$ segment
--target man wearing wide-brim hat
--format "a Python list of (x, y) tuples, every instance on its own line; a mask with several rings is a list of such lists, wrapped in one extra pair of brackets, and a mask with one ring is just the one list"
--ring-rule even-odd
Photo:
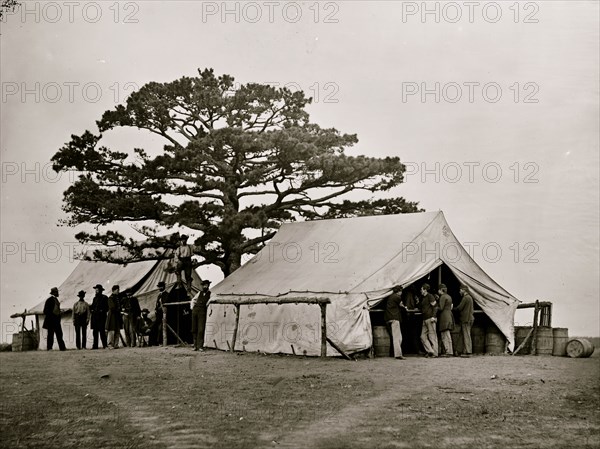
[(194, 342), (194, 351), (203, 351), (204, 341), (204, 335), (206, 323), (207, 311), (207, 304), (210, 298), (210, 287), (211, 281), (207, 280), (203, 280), (201, 283), (202, 288), (192, 299), (190, 305), (192, 309), (192, 331)]
[(108, 310), (108, 297), (103, 294), (104, 289), (102, 285), (98, 284), (93, 287), (95, 291), (95, 295), (90, 308), (91, 316), (91, 328), (93, 331), (93, 344), (92, 349), (98, 349), (98, 336), (100, 338), (103, 348), (107, 349), (107, 337), (105, 327)]
[(76, 345), (77, 349), (86, 349), (87, 331), (87, 327), (90, 321), (90, 307), (84, 299), (86, 294), (84, 290), (78, 291), (78, 301), (73, 306), (72, 313), (73, 323), (76, 334)]
[(44, 307), (43, 312), (45, 316), (43, 324), (43, 328), (48, 330), (47, 341), (47, 350), (52, 350), (54, 342), (54, 336), (56, 336), (57, 342), (61, 351), (67, 350), (63, 338), (63, 334), (61, 324), (61, 316), (60, 303), (58, 299), (59, 293), (57, 286), (50, 289), (50, 295), (46, 301)]

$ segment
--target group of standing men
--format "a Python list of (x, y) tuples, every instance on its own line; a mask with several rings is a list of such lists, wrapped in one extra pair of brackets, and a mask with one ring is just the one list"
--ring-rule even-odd
[[(93, 332), (93, 342), (92, 349), (98, 349), (100, 343), (104, 349), (117, 349), (122, 339), (121, 329), (125, 330), (125, 346), (134, 347), (143, 343), (143, 336), (150, 335), (150, 345), (153, 339), (157, 345), (160, 337), (163, 314), (163, 308), (170, 301), (164, 280), (157, 283), (159, 291), (155, 310), (157, 318), (153, 321), (148, 317), (149, 309), (140, 309), (139, 302), (130, 289), (121, 294), (119, 285), (112, 286), (110, 297), (105, 295), (103, 286), (99, 284), (94, 286), (95, 294), (91, 306), (85, 300), (86, 291), (82, 290), (78, 292), (78, 300), (72, 307), (72, 318), (76, 333), (76, 349), (86, 349), (87, 329), (89, 324)], [(58, 288), (53, 287), (43, 309), (45, 317), (42, 327), (48, 330), (47, 349), (52, 350), (55, 336), (60, 350), (66, 350), (61, 324), (61, 313)], [(201, 291), (191, 299), (192, 331), (194, 338), (194, 350), (201, 350), (204, 345), (204, 336), (207, 304), (210, 297), (210, 281), (204, 279)]]
[[(437, 333), (439, 329), (443, 347), (445, 351), (445, 356), (455, 355), (452, 343), (451, 332), (454, 326), (453, 306), (452, 299), (447, 292), (447, 287), (442, 283), (438, 288), (438, 296), (429, 293), (430, 288), (429, 284), (423, 284), (420, 289), (420, 299), (409, 291), (407, 295), (402, 296), (403, 288), (399, 285), (393, 287), (391, 295), (387, 297), (387, 303), (384, 318), (388, 326), (395, 358), (404, 359), (401, 346), (402, 342), (401, 324), (408, 310), (420, 310), (423, 319), (421, 329), (420, 340), (426, 353), (426, 357), (438, 357), (439, 350)], [(469, 357), (472, 353), (471, 328), (474, 322), (473, 307), (473, 301), (467, 286), (463, 284), (460, 288), (461, 302), (456, 308), (459, 313), (459, 319), (463, 344), (463, 350), (461, 356)]]

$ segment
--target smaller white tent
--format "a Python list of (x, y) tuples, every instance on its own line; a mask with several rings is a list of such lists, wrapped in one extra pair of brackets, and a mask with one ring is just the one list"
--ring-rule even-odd
[[(169, 269), (169, 252), (164, 252), (163, 259), (128, 263), (126, 265), (97, 261), (82, 260), (62, 284), (58, 287), (61, 306), (63, 312), (61, 324), (67, 348), (75, 348), (75, 330), (72, 323), (71, 314), (72, 307), (78, 299), (77, 293), (81, 290), (86, 291), (85, 301), (91, 305), (95, 292), (93, 287), (100, 283), (105, 289), (104, 294), (109, 295), (113, 285), (119, 285), (121, 293), (127, 289), (132, 289), (134, 296), (138, 298), (141, 308), (147, 308), (153, 312), (159, 291), (157, 287), (158, 281), (164, 281), (170, 289), (177, 281), (176, 274)], [(40, 326), (43, 321), (43, 309), (50, 292), (40, 297), (40, 302), (25, 313), (29, 315), (39, 315)], [(201, 279), (196, 272), (192, 269), (192, 291), (197, 292), (200, 288)], [(42, 329), (39, 347), (45, 350), (46, 330)], [(91, 348), (92, 332), (88, 327), (87, 338), (88, 342), (87, 346)]]
[[(442, 212), (419, 213), (300, 222), (284, 224), (265, 248), (243, 266), (211, 289), (213, 299), (237, 300), (241, 302), (236, 350), (320, 355), (320, 310), (318, 306), (306, 304), (248, 304), (260, 298), (329, 298), (331, 302), (327, 307), (328, 336), (345, 351), (351, 353), (371, 348), (373, 341), (369, 308), (389, 294), (394, 285), (411, 285), (444, 263), (459, 281), (469, 287), (474, 300), (505, 336), (512, 348), (514, 314), (519, 301), (499, 285), (479, 267), (453, 234)], [(205, 339), (207, 347), (227, 349), (235, 326), (235, 306), (211, 303), (209, 309)], [(339, 355), (336, 350), (328, 345), (327, 355)]]

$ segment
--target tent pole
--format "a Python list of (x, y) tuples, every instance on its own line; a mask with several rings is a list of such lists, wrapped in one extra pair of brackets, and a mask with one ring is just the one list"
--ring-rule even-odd
[(26, 326), (25, 328), (26, 314), (26, 308), (23, 313), (22, 320), (22, 327), (21, 332), (22, 336), (21, 341), (21, 351), (23, 351), (24, 346), (25, 332)]
[(41, 336), (40, 324), (39, 320), (39, 316), (37, 313), (35, 316), (36, 321), (36, 325), (37, 343), (37, 348), (35, 349), (39, 349), (39, 347)]
[(326, 311), (327, 303), (319, 303), (321, 311), (321, 357), (326, 357), (327, 332), (326, 319)]
[(533, 355), (537, 355), (537, 338), (538, 324), (539, 306), (539, 302), (540, 301), (536, 300), (534, 309), (533, 330), (532, 349), (532, 353)]
[(232, 342), (230, 350), (232, 352), (234, 352), (234, 350), (236, 342), (239, 323), (240, 315), (240, 304), (238, 303), (236, 304), (235, 305), (235, 309), (236, 317), (233, 334)]
[(162, 321), (163, 327), (162, 331), (163, 335), (163, 347), (167, 347), (167, 309), (166, 304), (162, 306), (163, 313), (163, 317)]

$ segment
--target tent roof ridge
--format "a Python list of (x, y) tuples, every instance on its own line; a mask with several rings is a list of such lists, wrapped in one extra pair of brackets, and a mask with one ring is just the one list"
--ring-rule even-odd
[[(349, 289), (349, 293), (353, 291), (368, 280), (374, 276), (388, 265), (404, 252), (405, 247), (404, 245), (397, 254), (396, 254), (381, 266), (368, 276), (364, 278), (361, 282)], [(438, 211), (430, 222), (416, 235), (412, 238), (411, 243), (417, 239), (421, 235), (437, 220), (440, 215), (441, 215), (443, 219), (443, 211)]]

